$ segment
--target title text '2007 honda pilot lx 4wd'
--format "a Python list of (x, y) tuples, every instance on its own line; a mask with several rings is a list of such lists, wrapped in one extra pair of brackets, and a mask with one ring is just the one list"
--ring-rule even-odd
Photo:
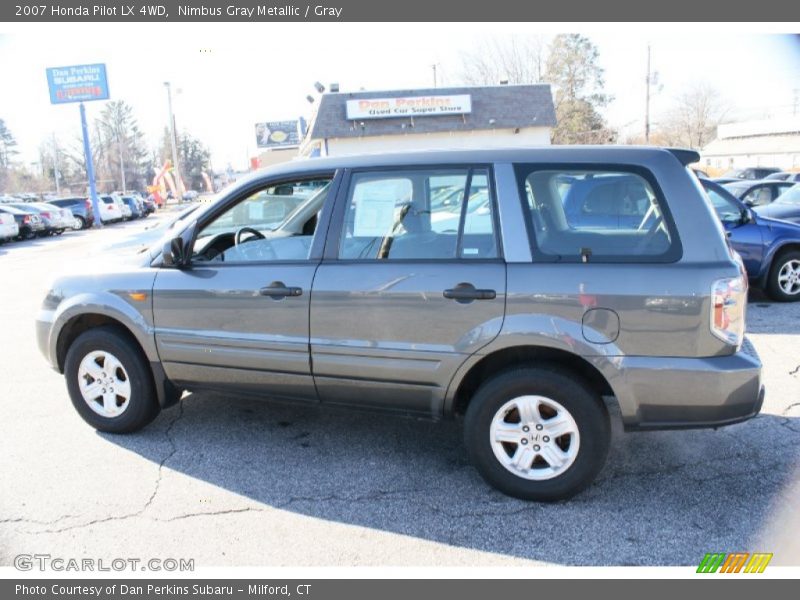
[[(128, 264), (57, 279), (45, 299), (36, 324), (41, 351), (65, 378), (74, 407), (90, 425), (107, 432), (132, 432), (148, 424), (162, 408), (178, 402), (182, 391), (207, 389), (308, 402), (359, 406), (433, 417), (464, 415), (465, 449), (484, 479), (504, 492), (525, 499), (552, 500), (568, 497), (588, 485), (602, 468), (610, 443), (610, 419), (604, 399), (615, 398), (626, 430), (721, 426), (755, 416), (763, 400), (759, 361), (743, 337), (747, 286), (743, 269), (696, 178), (685, 166), (698, 159), (695, 152), (649, 148), (551, 147), (539, 149), (426, 152), (400, 155), (315, 159), (276, 166), (256, 174), (173, 226), (166, 239)], [(294, 196), (290, 213), (272, 209), (286, 204), (287, 196)]]

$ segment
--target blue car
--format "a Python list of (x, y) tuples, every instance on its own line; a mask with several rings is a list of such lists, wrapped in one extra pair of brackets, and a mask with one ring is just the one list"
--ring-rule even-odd
[(763, 216), (759, 211), (748, 207), (720, 185), (707, 180), (700, 180), (708, 195), (728, 235), (731, 245), (741, 256), (752, 285), (763, 290), (774, 300), (785, 302), (800, 300), (800, 225)]
[(640, 177), (627, 174), (614, 174), (597, 177), (565, 177), (557, 184), (564, 190), (562, 199), (565, 216), (570, 227), (580, 229), (615, 229), (624, 228), (634, 230), (639, 228), (646, 216), (651, 205), (650, 198)]
[(762, 216), (774, 219), (778, 219), (800, 224), (800, 184), (797, 184), (786, 191), (776, 198), (774, 202), (764, 206), (755, 207), (755, 211)]

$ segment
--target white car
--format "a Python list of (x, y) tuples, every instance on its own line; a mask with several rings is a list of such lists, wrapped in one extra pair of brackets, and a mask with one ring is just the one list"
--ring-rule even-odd
[(128, 220), (132, 218), (132, 211), (130, 207), (119, 197), (115, 197), (121, 209), (124, 219)]
[(19, 228), (13, 215), (8, 213), (0, 213), (0, 243), (15, 238), (19, 233)]
[(110, 195), (102, 195), (98, 197), (98, 207), (100, 214), (100, 218), (103, 223), (109, 223), (123, 220), (125, 216), (121, 206), (122, 202), (115, 197)]

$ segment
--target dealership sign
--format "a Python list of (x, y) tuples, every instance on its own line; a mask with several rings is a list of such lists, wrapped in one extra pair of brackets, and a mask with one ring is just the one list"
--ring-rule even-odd
[(438, 116), (452, 114), (471, 114), (471, 95), (428, 95), (421, 96), (349, 100), (346, 104), (346, 111), (347, 119), (367, 119), (401, 117), (432, 116)]
[(300, 137), (297, 119), (288, 121), (268, 122), (257, 123), (255, 127), (257, 147), (262, 148), (285, 148), (298, 147), (300, 143)]
[(106, 68), (104, 64), (92, 64), (63, 67), (46, 68), (51, 103), (56, 104), (109, 99), (109, 91), (106, 73)]

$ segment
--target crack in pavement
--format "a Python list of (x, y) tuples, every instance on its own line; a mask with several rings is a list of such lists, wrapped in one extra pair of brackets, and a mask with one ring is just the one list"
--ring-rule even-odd
[[(169, 450), (159, 462), (156, 480), (151, 494), (140, 510), (121, 515), (113, 515), (59, 528), (34, 531), (16, 530), (20, 533), (35, 535), (51, 533), (56, 534), (89, 527), (95, 525), (113, 521), (121, 521), (141, 516), (152, 504), (158, 493), (163, 475), (163, 468), (166, 462), (176, 454), (177, 446), (171, 434), (174, 426), (184, 416), (184, 405), (182, 401), (178, 406), (177, 414), (167, 426), (165, 432), (165, 436), (170, 446)], [(32, 525), (52, 525), (69, 518), (77, 518), (77, 515), (66, 515), (51, 521), (45, 522), (32, 519), (22, 518), (11, 519), (0, 522), (21, 523)]]
[[(292, 496), (283, 502), (275, 504), (269, 507), (260, 507), (256, 506), (248, 507), (185, 513), (166, 518), (148, 517), (144, 514), (157, 494), (161, 475), (159, 470), (159, 476), (153, 493), (142, 509), (128, 514), (97, 519), (84, 523), (56, 529), (46, 529), (38, 531), (17, 530), (17, 533), (35, 535), (66, 532), (112, 521), (120, 521), (138, 517), (143, 517), (155, 522), (170, 522), (198, 517), (215, 516), (253, 512), (266, 512), (283, 509), (297, 503), (347, 502), (358, 502), (378, 500), (402, 495), (419, 493), (425, 490), (418, 488), (410, 488), (394, 490), (380, 490), (366, 494), (351, 496), (345, 496), (334, 494), (323, 496)], [(162, 459), (159, 469), (175, 454), (176, 450), (174, 443), (171, 451)], [(12, 521), (39, 524), (41, 523), (25, 519), (17, 519)], [(179, 414), (168, 426), (168, 431), (182, 415)]]

